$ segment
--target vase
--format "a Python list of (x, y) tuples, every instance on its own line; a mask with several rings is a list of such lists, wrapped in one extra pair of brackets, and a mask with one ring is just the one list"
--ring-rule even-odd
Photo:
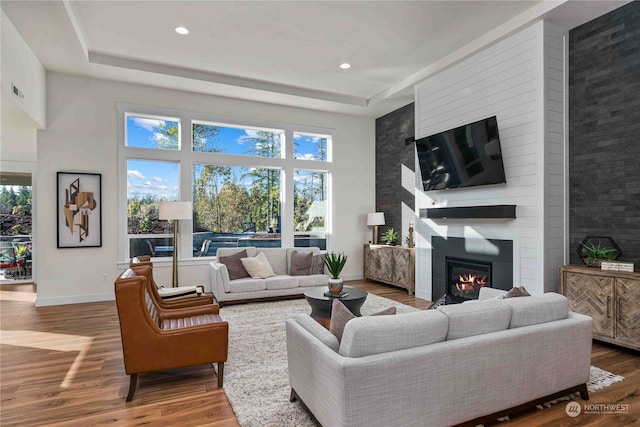
[(343, 279), (341, 278), (333, 279), (335, 278), (330, 278), (328, 282), (329, 293), (330, 292), (334, 294), (340, 294), (343, 288)]

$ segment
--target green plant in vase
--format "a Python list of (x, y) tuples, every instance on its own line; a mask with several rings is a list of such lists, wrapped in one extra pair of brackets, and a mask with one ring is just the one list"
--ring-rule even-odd
[(393, 228), (389, 228), (381, 235), (381, 240), (387, 244), (388, 245), (396, 245), (399, 238), (400, 238), (400, 234)]
[(587, 266), (594, 266), (599, 267), (602, 261), (611, 260), (615, 259), (615, 255), (618, 251), (614, 248), (605, 246), (601, 246), (599, 242), (596, 247), (594, 243), (582, 245), (580, 253)]
[(340, 275), (347, 261), (348, 256), (341, 252), (328, 252), (324, 258), (324, 264), (331, 277), (328, 284), (330, 292), (334, 294), (340, 294), (343, 288), (343, 280)]

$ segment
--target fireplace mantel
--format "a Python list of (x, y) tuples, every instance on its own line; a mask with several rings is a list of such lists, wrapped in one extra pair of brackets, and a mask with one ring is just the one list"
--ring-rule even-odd
[(432, 219), (466, 219), (475, 218), (516, 219), (516, 205), (486, 205), (483, 206), (448, 207), (420, 209), (420, 217)]

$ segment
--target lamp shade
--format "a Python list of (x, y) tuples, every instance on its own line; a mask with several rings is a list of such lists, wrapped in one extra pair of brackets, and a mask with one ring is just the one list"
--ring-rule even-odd
[(384, 213), (382, 212), (376, 212), (374, 213), (369, 213), (367, 219), (367, 226), (385, 225), (385, 220)]
[(159, 204), (159, 219), (164, 220), (173, 220), (192, 219), (192, 203), (185, 201), (161, 201)]

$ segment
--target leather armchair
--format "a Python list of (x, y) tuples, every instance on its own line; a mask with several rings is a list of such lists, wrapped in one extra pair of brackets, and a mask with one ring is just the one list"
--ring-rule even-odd
[(162, 287), (158, 286), (154, 279), (152, 271), (153, 265), (149, 256), (140, 256), (130, 259), (130, 268), (134, 269), (146, 266), (149, 267), (149, 271), (141, 269), (136, 273), (145, 275), (150, 283), (154, 287), (150, 291), (160, 306), (166, 308), (188, 307), (196, 305), (214, 304), (214, 297), (211, 292), (196, 294), (194, 286), (185, 287), (169, 288), (167, 289), (179, 291), (182, 288), (184, 288), (186, 295), (176, 295), (172, 294), (171, 296), (163, 295), (161, 291)]
[(224, 368), (228, 353), (228, 324), (219, 317), (219, 307), (214, 304), (183, 308), (165, 309), (157, 305), (154, 298), (150, 295), (146, 277), (135, 273), (131, 268), (116, 279), (114, 286), (120, 327), (124, 362), (126, 374), (130, 376), (130, 386), (126, 401), (132, 401), (136, 388), (138, 374), (143, 373), (211, 363), (218, 363), (218, 387), (222, 387)]

